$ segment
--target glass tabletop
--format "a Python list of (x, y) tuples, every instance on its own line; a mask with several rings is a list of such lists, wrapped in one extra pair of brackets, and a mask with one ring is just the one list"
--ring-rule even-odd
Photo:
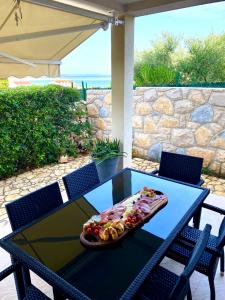
[[(145, 265), (168, 236), (196, 200), (202, 193), (203, 189), (186, 185), (127, 169), (125, 171), (78, 199), (61, 208), (48, 216), (31, 225), (11, 238), (10, 242), (38, 260), (85, 294), (92, 299), (97, 300), (103, 299), (112, 300), (119, 299)], [(84, 223), (93, 215), (106, 209), (111, 207), (125, 198), (136, 193), (145, 186), (161, 191), (168, 196), (168, 204), (141, 227), (135, 230), (121, 241), (105, 249), (87, 249), (80, 242), (80, 235)]]

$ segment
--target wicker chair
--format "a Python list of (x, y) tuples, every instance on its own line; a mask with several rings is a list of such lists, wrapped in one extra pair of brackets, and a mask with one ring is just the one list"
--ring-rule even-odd
[[(23, 300), (52, 300), (44, 294), (38, 289), (34, 286), (30, 284), (22, 289), (20, 289), (20, 293), (18, 299)], [(19, 263), (15, 263), (13, 264), (2, 271), (0, 273), (0, 281), (1, 281), (11, 274), (17, 271), (21, 267)]]
[(192, 298), (189, 280), (190, 277), (194, 271), (203, 253), (208, 240), (210, 234), (211, 226), (207, 224), (203, 231), (193, 251), (190, 259), (184, 270), (180, 276), (179, 276), (164, 268), (159, 266), (146, 280), (136, 295), (135, 300), (169, 300), (167, 299), (179, 300), (184, 299), (186, 295), (188, 300), (191, 300)]
[[(33, 192), (14, 201), (6, 205), (6, 209), (12, 229), (12, 230), (16, 230), (23, 226), (24, 226), (41, 217), (63, 204), (62, 198), (58, 183), (56, 182)], [(31, 285), (30, 273), (28, 269), (24, 268), (23, 271), (23, 277), (26, 285)], [(18, 280), (15, 275), (15, 281), (17, 287), (18, 285)]]
[[(224, 252), (223, 248), (225, 244), (225, 216), (220, 226), (220, 227), (218, 236), (210, 235), (205, 251), (199, 263), (196, 267), (196, 271), (200, 272), (208, 277), (211, 294), (211, 300), (215, 299), (215, 289), (214, 280), (219, 260), (220, 258), (220, 267), (221, 275), (224, 275)], [(192, 248), (197, 242), (201, 234), (201, 230), (188, 226), (186, 226), (178, 238), (168, 251), (167, 256), (181, 263), (186, 264), (190, 257)], [(225, 215), (225, 210), (206, 204), (202, 205), (207, 208), (215, 211), (221, 214)]]
[(152, 174), (157, 174), (161, 176), (180, 181), (192, 184), (201, 186), (204, 182), (205, 181), (201, 179), (201, 173), (203, 161), (203, 158), (173, 153), (163, 151), (161, 155), (161, 159), (159, 169), (152, 172)]
[(95, 163), (93, 162), (91, 163), (86, 165), (82, 167), (63, 177), (63, 180), (69, 200), (74, 200), (79, 197), (87, 191), (94, 187), (96, 185), (100, 183), (100, 182), (98, 174)]
[[(201, 186), (205, 182), (201, 177), (201, 173), (203, 161), (203, 158), (173, 153), (163, 151), (161, 155), (161, 159), (160, 163), (159, 170), (155, 170), (150, 174), (157, 174), (160, 176), (180, 181), (187, 183)], [(193, 219), (194, 227), (199, 228), (200, 221), (201, 215), (201, 207), (196, 213)]]
[(60, 206), (63, 202), (58, 183), (56, 182), (33, 192), (14, 201), (6, 205), (6, 209), (12, 229), (15, 230), (30, 223), (36, 219), (41, 217), (56, 208)]

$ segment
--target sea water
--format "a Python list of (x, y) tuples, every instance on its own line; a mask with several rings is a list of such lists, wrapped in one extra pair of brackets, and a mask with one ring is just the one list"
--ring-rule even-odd
[(75, 87), (80, 88), (82, 87), (82, 83), (83, 81), (85, 87), (90, 88), (110, 88), (111, 86), (111, 75), (90, 75), (86, 74), (88, 75), (61, 75), (60, 77), (56, 78), (47, 78), (49, 77), (32, 78), (30, 77), (26, 79), (26, 84), (28, 80), (30, 84), (35, 85), (40, 85), (42, 86), (47, 85), (53, 83), (56, 81), (65, 80), (72, 81)]

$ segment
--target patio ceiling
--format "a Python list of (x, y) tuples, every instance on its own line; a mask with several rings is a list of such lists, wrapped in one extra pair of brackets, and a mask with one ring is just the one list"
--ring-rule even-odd
[(215, 2), (219, 2), (221, 1), (203, 0), (109, 0), (111, 1), (103, 0), (59, 0), (60, 2), (69, 3), (94, 11), (105, 14), (113, 14), (118, 16), (125, 15), (136, 16), (141, 16), (171, 10), (193, 6)]
[[(15, 19), (16, 5), (13, 1), (0, 0), (0, 78), (6, 78), (11, 75), (22, 77), (27, 75), (36, 76), (46, 75), (52, 77), (59, 75), (61, 59), (82, 43), (100, 28), (105, 28), (111, 19), (107, 16), (95, 13), (66, 5), (57, 4), (55, 1), (21, 1), (22, 16), (22, 20), (18, 20), (18, 26)], [(50, 4), (55, 2), (56, 5), (45, 5)]]

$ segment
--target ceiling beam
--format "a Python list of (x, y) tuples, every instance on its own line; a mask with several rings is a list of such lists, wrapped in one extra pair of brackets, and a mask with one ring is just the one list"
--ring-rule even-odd
[(72, 33), (79, 32), (96, 29), (101, 28), (106, 29), (107, 25), (106, 23), (99, 23), (97, 24), (92, 24), (80, 26), (64, 28), (55, 29), (51, 30), (36, 32), (28, 33), (13, 35), (2, 37), (0, 37), (0, 44), (3, 43), (8, 43), (18, 41), (22, 41), (27, 40), (40, 38), (58, 35), (62, 35)]
[(125, 5), (124, 8), (125, 13), (130, 15), (137, 16), (141, 16), (156, 13), (168, 11), (178, 9), (194, 6), (205, 4), (213, 3), (217, 2), (221, 2), (222, 0), (217, 1), (213, 0), (188, 0), (180, 1), (176, 0), (171, 2), (170, 0), (144, 0), (142, 1), (136, 2), (129, 4)]
[(17, 62), (28, 65), (32, 67), (36, 67), (36, 65), (35, 64), (25, 60), (9, 54), (4, 52), (0, 52), (0, 56), (2, 56), (10, 59)]
[(87, 5), (90, 7), (96, 8), (102, 10), (103, 10), (109, 13), (110, 11), (123, 12), (124, 8), (122, 4), (119, 3), (115, 0), (109, 0), (111, 1), (105, 0), (90, 0), (92, 1), (86, 0), (82, 0), (84, 1), (78, 0), (72, 0), (75, 4), (82, 5)]
[(36, 5), (43, 6), (49, 8), (54, 9), (72, 14), (80, 15), (86, 17), (103, 21), (107, 22), (111, 22), (113, 17), (106, 15), (91, 11), (92, 10), (87, 10), (74, 6), (70, 5), (60, 2), (52, 0), (21, 0), (24, 2)]

